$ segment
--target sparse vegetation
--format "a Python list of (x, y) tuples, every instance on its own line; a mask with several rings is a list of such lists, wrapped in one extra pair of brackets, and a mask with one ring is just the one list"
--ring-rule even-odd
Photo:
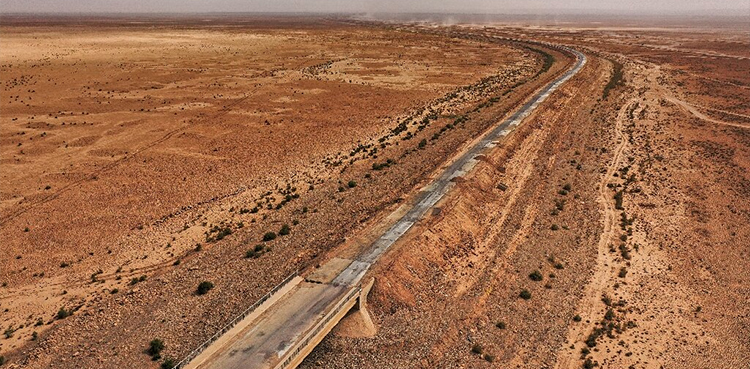
[(262, 240), (265, 242), (271, 241), (275, 239), (276, 239), (277, 236), (276, 233), (272, 232), (268, 232), (264, 234)]
[(214, 284), (212, 282), (208, 281), (202, 281), (198, 286), (196, 290), (197, 295), (204, 295), (214, 288)]
[(483, 354), (483, 346), (477, 343), (474, 343), (471, 349), (472, 353), (480, 355)]
[(168, 357), (164, 359), (160, 366), (161, 369), (172, 369), (174, 368), (176, 364), (173, 359)]
[(622, 84), (623, 80), (623, 71), (622, 73), (623, 65), (615, 60), (610, 60), (613, 65), (613, 71), (608, 82), (603, 91), (602, 100), (607, 99), (611, 90)]
[(245, 254), (245, 258), (257, 258), (259, 257), (266, 252), (270, 251), (270, 248), (268, 248), (261, 244), (257, 244), (253, 249), (248, 250)]
[(6, 329), (3, 334), (5, 338), (6, 339), (7, 339), (11, 338), (16, 330), (11, 326)]
[(56, 315), (56, 318), (59, 320), (65, 319), (65, 318), (69, 317), (72, 313), (64, 308), (62, 306), (58, 311)]
[(165, 347), (165, 342), (160, 339), (157, 338), (150, 341), (148, 347), (146, 351), (148, 355), (150, 355), (154, 361), (155, 361), (161, 358), (161, 353)]
[(528, 290), (524, 289), (520, 292), (519, 297), (525, 300), (528, 300), (532, 298), (531, 294)]
[(618, 210), (624, 210), (623, 203), (623, 190), (620, 190), (616, 192), (614, 196), (615, 202), (615, 208)]
[(529, 274), (529, 278), (533, 281), (542, 281), (543, 279), (543, 275), (537, 270), (536, 270)]
[(144, 275), (143, 275), (139, 277), (133, 277), (130, 282), (129, 284), (132, 285), (145, 281), (148, 278)]

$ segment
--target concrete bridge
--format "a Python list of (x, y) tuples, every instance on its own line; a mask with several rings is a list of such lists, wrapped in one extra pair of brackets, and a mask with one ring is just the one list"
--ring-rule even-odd
[(452, 179), (463, 175), (472, 169), (477, 163), (476, 157), (495, 145), (496, 141), (506, 135), (562, 84), (577, 73), (586, 64), (586, 57), (581, 53), (567, 47), (543, 44), (549, 47), (560, 49), (576, 57), (574, 66), (535, 93), (524, 105), (494, 127), (464, 153), (443, 169), (442, 174), (417, 194), (412, 201), (402, 205), (390, 218), (393, 222), (388, 229), (360, 255), (353, 259), (334, 258), (305, 278), (293, 275), (263, 298), (259, 304), (253, 306), (178, 364), (178, 367), (209, 369), (269, 368), (280, 369), (296, 367), (348, 312), (356, 308), (366, 324), (371, 322), (365, 308), (367, 294), (373, 282), (363, 284), (363, 279), (370, 266), (378, 260), (381, 255), (403, 235), (454, 186)]

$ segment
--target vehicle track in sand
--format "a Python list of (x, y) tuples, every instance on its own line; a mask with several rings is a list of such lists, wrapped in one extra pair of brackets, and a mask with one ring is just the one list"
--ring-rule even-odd
[(583, 297), (579, 303), (578, 312), (582, 319), (582, 324), (571, 324), (568, 329), (566, 345), (561, 348), (554, 368), (558, 369), (579, 368), (579, 351), (570, 349), (568, 344), (573, 345), (577, 349), (585, 339), (586, 335), (604, 313), (605, 307), (601, 300), (602, 295), (605, 291), (609, 281), (616, 276), (615, 257), (609, 250), (609, 246), (613, 239), (618, 235), (617, 228), (618, 211), (615, 207), (611, 192), (607, 185), (618, 169), (623, 159), (623, 154), (628, 144), (623, 132), (624, 124), (630, 111), (637, 102), (637, 98), (632, 98), (622, 106), (618, 112), (614, 127), (615, 141), (615, 147), (612, 158), (599, 184), (597, 200), (602, 208), (602, 224), (603, 228), (597, 247), (597, 261), (593, 276), (590, 281), (585, 287)]

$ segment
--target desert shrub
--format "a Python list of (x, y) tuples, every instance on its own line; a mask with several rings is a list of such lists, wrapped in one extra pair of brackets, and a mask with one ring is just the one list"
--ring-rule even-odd
[(290, 228), (288, 224), (284, 224), (279, 231), (278, 234), (281, 236), (289, 235), (290, 233)]
[(357, 186), (357, 184), (354, 180), (350, 180), (347, 184), (347, 185), (349, 188), (353, 188)]
[(534, 281), (541, 281), (543, 278), (542, 274), (537, 270), (536, 270), (529, 274), (529, 278)]
[(611, 308), (607, 310), (604, 317), (607, 320), (612, 320), (614, 317), (614, 312)]
[(483, 352), (483, 348), (480, 344), (476, 343), (472, 346), (471, 352), (477, 354), (481, 355)]
[(582, 320), (581, 316), (577, 314), (577, 316), (576, 314), (573, 318), (573, 321), (578, 322), (580, 322)]
[(619, 245), (619, 250), (621, 254), (621, 255), (624, 259), (629, 260), (631, 259), (630, 251), (625, 243)]
[(60, 320), (66, 318), (72, 314), (71, 312), (62, 307), (57, 311), (56, 318)]
[(623, 192), (624, 191), (620, 190), (614, 195), (615, 203), (615, 208), (618, 210), (624, 210), (623, 203)]
[(273, 232), (268, 232), (266, 233), (265, 233), (262, 239), (265, 242), (273, 240), (278, 236)]
[(552, 224), (550, 228), (550, 229), (554, 231), (559, 230), (559, 226), (556, 224)]
[(495, 356), (490, 354), (485, 354), (483, 357), (486, 361), (491, 363), (494, 362), (495, 358)]
[(161, 369), (173, 369), (175, 366), (176, 365), (173, 359), (171, 358), (165, 358), (165, 360), (160, 364)]
[(531, 294), (528, 290), (524, 289), (520, 292), (519, 297), (525, 300), (529, 300), (531, 298)]
[(563, 211), (566, 203), (565, 199), (560, 199), (555, 201), (556, 210), (561, 211)]
[(132, 278), (129, 284), (132, 285), (134, 285), (140, 282), (141, 282), (145, 281), (147, 277), (144, 275), (140, 276), (142, 277), (136, 277)]
[(500, 321), (495, 324), (495, 326), (499, 329), (505, 329), (506, 327), (506, 323), (502, 321)]
[(564, 265), (563, 264), (558, 262), (554, 264), (554, 268), (559, 269), (559, 270), (564, 269)]
[(627, 268), (623, 267), (622, 266), (618, 274), (618, 276), (621, 278), (625, 278), (627, 274)]
[(6, 360), (5, 361), (5, 357), (4, 356), (0, 356), (0, 365), (4, 365)]
[(205, 294), (213, 288), (214, 288), (214, 284), (212, 282), (206, 281), (202, 281), (198, 286), (196, 292), (199, 295), (203, 295)]
[(418, 146), (421, 150), (422, 149), (427, 146), (427, 140), (425, 139), (423, 139), (419, 142)]
[(595, 347), (597, 343), (596, 342), (596, 341), (600, 334), (600, 330), (596, 330), (590, 334), (587, 338), (585, 342), (588, 347)]
[(3, 334), (6, 339), (8, 339), (12, 337), (15, 331), (15, 329), (11, 326), (5, 330)]
[(588, 358), (584, 361), (583, 365), (583, 369), (592, 369), (597, 365), (590, 359), (592, 358)]
[(264, 252), (265, 246), (261, 244), (259, 244), (254, 247), (254, 249), (247, 250), (245, 256), (247, 258), (256, 258), (261, 256)]
[(69, 266), (70, 264), (66, 262), (62, 262), (60, 265), (60, 268), (65, 268)]
[(164, 342), (160, 339), (156, 338), (157, 339), (154, 339), (149, 342), (149, 346), (146, 352), (151, 356), (153, 360), (158, 360), (159, 357), (160, 359), (160, 353), (164, 350), (165, 346)]
[(563, 190), (568, 191), (568, 192), (571, 191), (572, 187), (570, 183), (566, 183), (563, 187)]

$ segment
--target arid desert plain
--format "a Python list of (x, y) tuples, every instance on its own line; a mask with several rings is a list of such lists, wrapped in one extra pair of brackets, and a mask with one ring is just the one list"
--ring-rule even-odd
[(746, 18), (682, 21), (533, 23), (526, 20), (442, 23), (430, 20), (248, 15), (164, 17), (1, 17), (0, 30), (0, 325), (0, 368), (163, 368), (182, 359), (295, 271), (307, 279), (328, 262), (357, 256), (381, 234), (393, 213), (410, 202), (463, 152), (576, 62), (575, 50), (586, 56), (586, 65), (476, 159), (475, 167), (452, 180), (452, 188), (369, 268), (364, 278), (374, 281), (366, 303), (371, 326), (346, 316), (301, 363), (299, 368), (750, 368), (750, 31)]

